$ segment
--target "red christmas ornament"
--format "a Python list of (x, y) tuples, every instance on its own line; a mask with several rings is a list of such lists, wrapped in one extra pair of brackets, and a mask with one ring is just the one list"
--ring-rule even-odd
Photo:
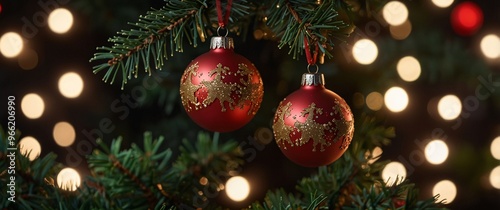
[(460, 35), (467, 36), (471, 35), (477, 32), (482, 25), (483, 21), (483, 15), (482, 11), (478, 5), (473, 2), (468, 1), (459, 4), (454, 8), (451, 14), (451, 22), (452, 26), (456, 33)]
[(182, 103), (190, 118), (199, 125), (208, 130), (218, 132), (229, 132), (240, 128), (246, 124), (253, 118), (260, 106), (263, 95), (263, 84), (259, 73), (255, 66), (246, 58), (234, 52), (234, 46), (232, 38), (226, 37), (212, 37), (211, 42), (210, 51), (194, 59), (188, 66), (181, 79), (180, 92)]
[(274, 118), (273, 129), (276, 141), (279, 147), (286, 157), (297, 164), (308, 167), (316, 167), (330, 164), (342, 156), (347, 149), (353, 137), (354, 125), (354, 121), (352, 113), (348, 105), (340, 96), (324, 87), (324, 79), (323, 74), (313, 74), (307, 73), (302, 76), (302, 85), (300, 89), (290, 94), (282, 101), (281, 101)]

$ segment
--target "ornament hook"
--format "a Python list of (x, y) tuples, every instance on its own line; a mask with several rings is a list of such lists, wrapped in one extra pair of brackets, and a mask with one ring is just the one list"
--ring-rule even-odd
[(224, 37), (227, 37), (229, 30), (225, 28), (219, 26), (217, 29), (217, 35), (220, 36), (221, 36), (220, 33), (221, 30), (225, 30), (225, 34)]
[(318, 73), (319, 69), (318, 65), (316, 64), (308, 64), (307, 69), (308, 73), (311, 73), (311, 67), (315, 67), (315, 71), (313, 72), (314, 74)]

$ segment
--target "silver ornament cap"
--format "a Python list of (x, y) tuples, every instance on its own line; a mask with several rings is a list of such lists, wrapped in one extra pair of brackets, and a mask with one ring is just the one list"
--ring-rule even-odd
[(234, 42), (232, 38), (231, 37), (227, 37), (217, 36), (211, 38), (210, 47), (210, 49), (221, 49), (219, 48), (226, 49), (234, 49)]
[(321, 73), (304, 73), (302, 76), (301, 85), (304, 86), (314, 86), (323, 85), (325, 84), (324, 75)]

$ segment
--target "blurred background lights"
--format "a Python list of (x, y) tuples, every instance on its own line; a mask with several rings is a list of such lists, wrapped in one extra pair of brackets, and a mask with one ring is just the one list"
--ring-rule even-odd
[(414, 81), (418, 79), (421, 73), (421, 67), (419, 62), (415, 57), (411, 56), (407, 56), (402, 58), (401, 58), (397, 64), (397, 70), (398, 74), (402, 80), (409, 82), (410, 82)]
[(433, 140), (427, 144), (425, 148), (425, 156), (428, 162), (432, 164), (437, 165), (442, 163), (447, 159), (449, 151), (447, 145), (444, 141), (440, 140)]
[(410, 34), (412, 30), (412, 25), (410, 21), (408, 20), (406, 21), (400, 25), (394, 26), (395, 25), (390, 25), (389, 28), (390, 33), (393, 38), (397, 40), (403, 40), (407, 38)]
[(491, 152), (492, 155), (495, 159), (500, 160), (500, 136), (497, 137), (492, 141), (491, 146), (490, 148)]
[(57, 183), (58, 187), (64, 190), (73, 191), (74, 191), (79, 187), (81, 183), (81, 179), (79, 173), (75, 170), (72, 168), (65, 168), (61, 170), (57, 176)]
[(368, 163), (371, 164), (375, 162), (379, 159), (383, 152), (383, 151), (380, 147), (376, 146), (378, 147), (375, 147), (371, 153), (371, 159), (368, 160)]
[(239, 176), (234, 176), (227, 180), (225, 187), (226, 193), (229, 198), (234, 201), (242, 201), (248, 197), (250, 190), (250, 186), (248, 182), (244, 177)]
[(497, 166), (491, 171), (489, 179), (492, 186), (497, 189), (500, 189), (500, 166)]
[(390, 111), (395, 112), (400, 112), (404, 110), (407, 106), (409, 102), (409, 100), (408, 96), (406, 92), (403, 88), (397, 87), (391, 87), (391, 88), (387, 90), (384, 96), (384, 101), (386, 106)]
[(382, 94), (378, 92), (372, 92), (368, 94), (366, 98), (366, 104), (368, 108), (374, 111), (378, 111), (379, 110), (383, 107), (384, 101)]
[(356, 61), (361, 64), (366, 65), (370, 64), (374, 62), (378, 55), (378, 49), (375, 43), (372, 41), (368, 39), (360, 39), (353, 45), (353, 49), (352, 50), (353, 56)]
[(24, 96), (21, 101), (21, 109), (23, 113), (27, 118), (31, 119), (35, 119), (39, 118), (43, 114), (45, 106), (44, 103), (43, 99), (37, 94), (33, 93), (29, 93)]
[(36, 51), (29, 49), (25, 49), (18, 57), (18, 65), (24, 70), (30, 70), (35, 68), (38, 64), (38, 55)]
[(384, 181), (385, 181), (387, 186), (391, 186), (395, 184), (397, 178), (398, 182), (396, 184), (402, 183), (406, 177), (406, 170), (403, 164), (399, 162), (395, 161), (388, 163), (385, 167), (382, 172), (382, 177)]
[[(32, 161), (36, 159), (40, 155), (41, 151), (41, 146), (37, 140), (34, 137), (28, 136), (23, 138), (19, 141), (20, 153), (26, 156)], [(29, 153), (29, 157), (28, 155)]]
[(442, 8), (446, 8), (450, 6), (454, 1), (455, 0), (432, 0), (433, 3), (438, 7)]
[(54, 126), (53, 131), (53, 137), (55, 141), (58, 145), (62, 147), (66, 147), (72, 145), (75, 140), (76, 133), (73, 127), (70, 123), (66, 122), (59, 122)]
[(0, 53), (4, 55), (4, 56), (8, 58), (12, 58), (18, 56), (21, 52), (23, 48), (23, 41), (21, 37), (18, 33), (12, 32), (7, 32), (0, 37)]
[(460, 35), (467, 36), (471, 35), (477, 32), (482, 25), (483, 21), (483, 14), (481, 8), (475, 3), (471, 1), (464, 1), (456, 6), (452, 11), (451, 16), (451, 20), (452, 26), (455, 32)]
[(383, 7), (382, 14), (385, 21), (391, 25), (395, 25), (395, 26), (403, 24), (408, 18), (408, 10), (406, 6), (402, 3), (399, 1), (390, 1)]
[(457, 118), (460, 114), (462, 110), (462, 105), (460, 100), (457, 96), (453, 95), (446, 95), (439, 100), (438, 105), (438, 112), (441, 117), (446, 120), (452, 120)]
[(444, 202), (445, 203), (451, 203), (455, 198), (457, 193), (457, 189), (455, 184), (452, 181), (448, 180), (442, 180), (435, 185), (432, 190), (432, 194), (435, 195), (439, 194), (440, 195), (438, 199), (438, 200), (442, 200), (445, 199)]
[(59, 8), (54, 10), (49, 14), (48, 21), (49, 28), (54, 32), (60, 34), (66, 33), (72, 27), (73, 23), (73, 17), (72, 13), (68, 10), (63, 8)]
[(489, 34), (485, 36), (481, 39), (480, 46), (482, 52), (487, 58), (494, 59), (500, 57), (500, 39), (497, 35), (491, 34)]
[(68, 98), (74, 98), (78, 97), (81, 93), (83, 89), (84, 84), (82, 78), (77, 73), (71, 72), (69, 72), (60, 77), (58, 85), (60, 93), (64, 96)]

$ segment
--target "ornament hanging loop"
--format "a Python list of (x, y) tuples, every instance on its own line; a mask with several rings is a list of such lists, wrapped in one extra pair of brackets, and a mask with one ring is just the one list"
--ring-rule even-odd
[(220, 25), (217, 29), (217, 36), (221, 36), (221, 32), (220, 34), (221, 31), (225, 31), (224, 37), (227, 37), (229, 30), (223, 27), (220, 27)]
[[(307, 69), (308, 73), (312, 73), (314, 74), (318, 73), (319, 69), (318, 65), (316, 64), (308, 64)], [(313, 68), (315, 68), (315, 71), (313, 72), (310, 70)]]
[(222, 29), (226, 29), (226, 34), (225, 36), (227, 36), (229, 30), (225, 28), (228, 23), (232, 5), (232, 0), (227, 0), (226, 10), (224, 15), (223, 17), (222, 11), (223, 13), (222, 9), (221, 0), (216, 0), (216, 9), (218, 18), (218, 22), (219, 28), (218, 26), (217, 33), (219, 37), (220, 35), (219, 31), (222, 27)]
[(312, 55), (311, 54), (311, 48), (310, 48), (307, 36), (304, 36), (304, 45), (306, 57), (308, 64), (307, 69), (310, 74), (311, 72), (311, 67), (315, 65), (316, 69), (314, 73), (318, 73), (318, 69), (317, 60), (319, 50), (319, 46), (317, 42), (314, 43), (315, 48)]

